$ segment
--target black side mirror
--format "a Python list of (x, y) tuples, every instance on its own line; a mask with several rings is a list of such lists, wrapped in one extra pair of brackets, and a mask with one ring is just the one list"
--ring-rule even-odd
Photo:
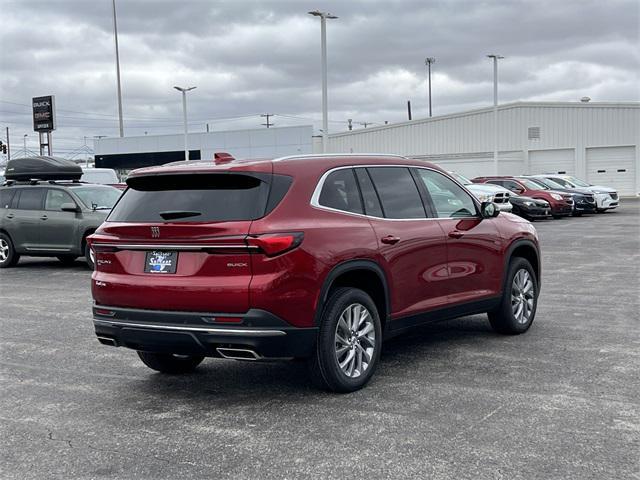
[(500, 211), (494, 202), (486, 201), (486, 202), (482, 202), (481, 207), (481, 214), (482, 218), (492, 218), (497, 217)]
[(62, 212), (63, 211), (68, 212), (72, 212), (76, 213), (80, 211), (80, 209), (75, 203), (69, 202), (67, 203), (63, 203), (60, 208)]

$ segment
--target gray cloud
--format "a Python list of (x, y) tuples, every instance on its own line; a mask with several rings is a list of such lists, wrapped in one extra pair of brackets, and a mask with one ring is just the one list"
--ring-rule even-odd
[[(276, 112), (276, 125), (320, 123), (319, 21), (305, 13), (318, 7), (341, 16), (328, 25), (331, 130), (346, 129), (346, 119), (379, 123), (406, 119), (406, 100), (412, 99), (415, 117), (426, 114), (425, 56), (437, 56), (433, 77), (434, 111), (438, 115), (491, 104), (492, 70), (486, 53), (498, 52), (506, 57), (500, 64), (500, 102), (520, 100), (575, 100), (587, 94), (595, 101), (640, 101), (639, 3), (635, 0), (515, 1), (304, 1), (165, 1), (117, 0), (126, 134), (179, 132), (182, 104), (172, 85), (198, 85), (198, 89), (189, 94), (189, 115), (193, 130), (203, 130), (207, 121), (215, 129), (255, 127), (263, 121), (256, 114)], [(14, 144), (30, 133), (30, 149), (36, 149), (27, 106), (32, 96), (56, 93), (59, 128), (54, 137), (62, 154), (82, 145), (84, 136), (117, 134), (114, 52), (110, 1), (3, 0), (3, 27), (0, 34), (0, 126), (10, 126)]]

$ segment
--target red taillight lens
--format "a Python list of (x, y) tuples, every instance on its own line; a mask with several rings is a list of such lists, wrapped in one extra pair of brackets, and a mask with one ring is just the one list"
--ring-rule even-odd
[(252, 235), (247, 238), (248, 245), (257, 247), (268, 256), (273, 256), (281, 254), (297, 247), (302, 243), (303, 237), (303, 233), (280, 233), (276, 234)]

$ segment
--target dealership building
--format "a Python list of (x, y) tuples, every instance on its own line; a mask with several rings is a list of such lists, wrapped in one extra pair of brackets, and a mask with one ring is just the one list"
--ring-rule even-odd
[[(575, 175), (592, 183), (616, 188), (621, 195), (640, 195), (640, 102), (610, 103), (582, 102), (517, 102), (498, 106), (498, 170), (500, 174), (514, 175), (544, 173), (565, 173)], [(493, 107), (369, 128), (330, 134), (327, 139), (327, 153), (392, 153), (433, 162), (448, 170), (471, 177), (494, 174), (493, 153), (494, 148)], [(237, 158), (267, 158), (321, 152), (320, 137), (314, 137), (312, 125), (213, 132), (189, 133), (188, 141), (191, 159), (212, 159), (215, 152), (227, 152)], [(124, 170), (184, 159), (184, 136), (180, 134), (98, 139), (94, 144), (96, 166)]]
[[(640, 193), (640, 103), (530, 102), (517, 102), (498, 106), (498, 170), (500, 174), (511, 175), (546, 173), (568, 173), (584, 179), (589, 183), (610, 186), (617, 189), (621, 195), (636, 195)], [(458, 172), (469, 177), (493, 174), (493, 153), (494, 149), (493, 108), (489, 107), (465, 112), (328, 135), (327, 152), (367, 152), (399, 154), (436, 163), (447, 170)], [(315, 152), (320, 150), (320, 141), (314, 143)]]

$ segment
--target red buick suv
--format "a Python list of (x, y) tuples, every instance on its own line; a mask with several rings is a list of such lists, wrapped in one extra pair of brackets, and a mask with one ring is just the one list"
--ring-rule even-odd
[(492, 202), (479, 203), (464, 187), (439, 168), (428, 163), (391, 155), (337, 155), (292, 156), (273, 160), (234, 160), (226, 157), (210, 162), (183, 162), (133, 171), (127, 180), (128, 187), (102, 226), (88, 240), (96, 259), (92, 279), (94, 329), (101, 344), (133, 348), (148, 367), (164, 373), (190, 372), (206, 357), (246, 360), (306, 358), (313, 382), (326, 389), (345, 393), (363, 387), (372, 376), (379, 362), (382, 340), (423, 323), (487, 311), (492, 328), (503, 334), (523, 334), (534, 320), (540, 283), (540, 255), (536, 231), (528, 221), (507, 213), (501, 213)]

